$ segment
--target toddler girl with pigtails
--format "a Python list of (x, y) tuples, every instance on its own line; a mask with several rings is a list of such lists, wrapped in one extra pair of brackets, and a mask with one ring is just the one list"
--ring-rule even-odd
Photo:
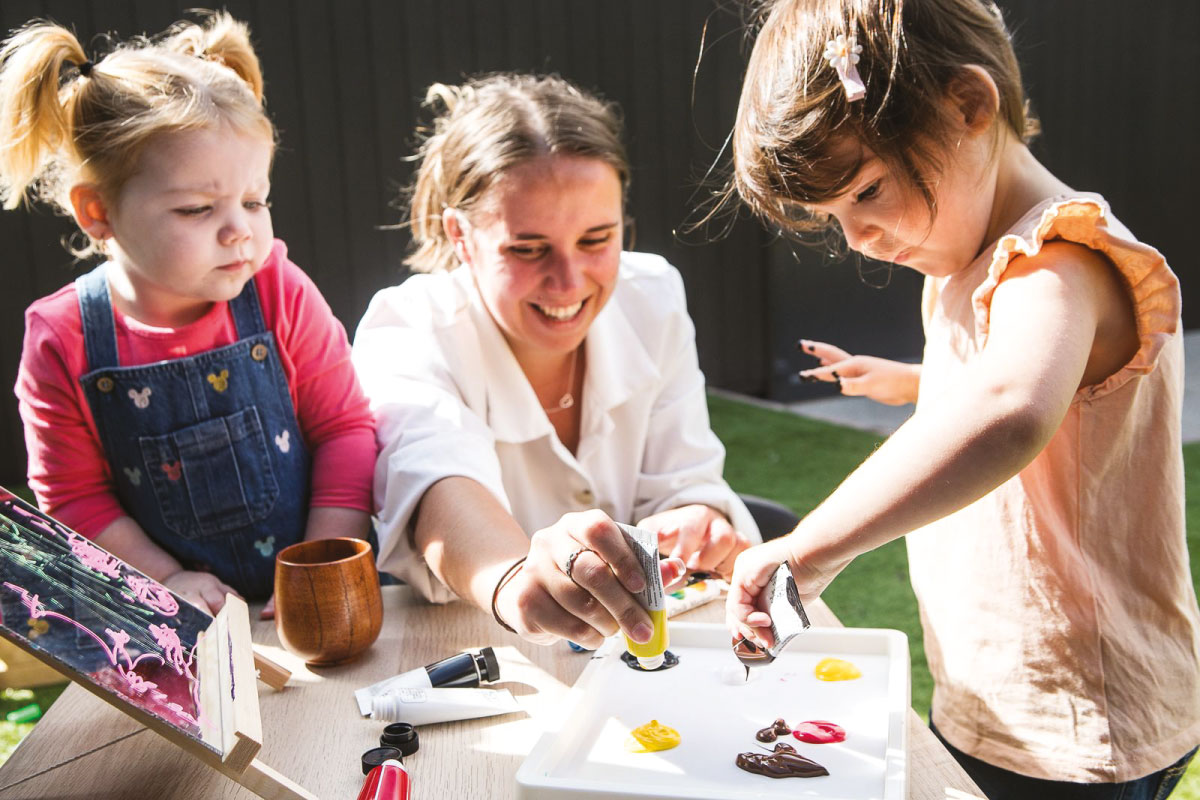
[(272, 595), (275, 553), (300, 539), (367, 535), (375, 444), (372, 417), (352, 369), (347, 335), (310, 279), (287, 258), (286, 245), (273, 237), (268, 198), (276, 131), (264, 111), (260, 67), (244, 25), (219, 12), (199, 23), (179, 23), (158, 38), (131, 40), (92, 63), (70, 30), (36, 21), (13, 33), (0, 51), (0, 192), (6, 209), (39, 199), (72, 216), (104, 264), (29, 307), (16, 389), (29, 457), (28, 481), (44, 511), (206, 610), (219, 611), (229, 590), (259, 601)]
[(989, 798), (1156, 798), (1168, 796), (1200, 743), (1200, 623), (1185, 539), (1180, 417), (1183, 381), (1179, 282), (1159, 252), (1136, 239), (1099, 195), (1069, 188), (1031, 154), (1025, 143), (1033, 132), (1014, 52), (998, 9), (982, 0), (780, 0), (766, 4), (745, 79), (733, 136), (734, 192), (769, 223), (794, 233), (836, 227), (857, 253), (912, 268), (925, 276), (922, 310), (926, 343), (920, 366), (852, 355), (824, 343), (801, 342), (823, 365), (806, 373), (884, 402), (916, 402), (914, 415), (788, 535), (747, 550), (737, 557), (726, 617), (734, 634), (772, 645), (762, 590), (781, 561), (788, 564), (804, 600), (814, 598), (858, 555), (904, 535), (934, 682), (932, 726)]

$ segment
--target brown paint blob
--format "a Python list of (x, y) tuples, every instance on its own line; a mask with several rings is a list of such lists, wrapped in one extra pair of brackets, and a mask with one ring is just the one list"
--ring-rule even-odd
[(796, 753), (793, 747), (783, 742), (776, 744), (774, 752), (767, 754), (749, 752), (738, 754), (735, 760), (736, 766), (745, 771), (773, 778), (799, 777), (804, 778), (824, 776), (829, 774), (827, 769), (815, 762)]
[(787, 734), (792, 732), (790, 726), (781, 718), (777, 718), (772, 724), (760, 730), (756, 734), (756, 739), (761, 742), (768, 743), (776, 740), (778, 736)]

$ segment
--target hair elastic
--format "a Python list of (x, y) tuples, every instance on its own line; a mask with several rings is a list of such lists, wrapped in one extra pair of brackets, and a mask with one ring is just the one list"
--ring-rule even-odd
[(84, 77), (90, 77), (94, 67), (93, 61), (87, 60), (77, 66), (79, 73)]
[(862, 46), (857, 44), (853, 37), (847, 38), (846, 34), (840, 34), (834, 39), (828, 40), (824, 52), (824, 56), (837, 72), (846, 94), (847, 102), (852, 102), (862, 99), (865, 95), (865, 86), (855, 66), (859, 62)]

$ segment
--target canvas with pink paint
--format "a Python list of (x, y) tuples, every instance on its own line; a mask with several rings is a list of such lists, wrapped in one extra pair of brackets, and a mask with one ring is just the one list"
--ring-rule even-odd
[(204, 721), (196, 659), (198, 641), (214, 620), (156, 582), (0, 486), (0, 633), (77, 682), (89, 683), (92, 691), (105, 692), (164, 722), (209, 749), (201, 734)]

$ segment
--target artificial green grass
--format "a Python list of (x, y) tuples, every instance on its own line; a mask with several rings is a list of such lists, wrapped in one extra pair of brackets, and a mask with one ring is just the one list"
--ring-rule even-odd
[(21, 710), (35, 703), (43, 714), (67, 687), (66, 683), (32, 689), (7, 688), (0, 692), (0, 764), (4, 763), (19, 743), (34, 727), (36, 720), (25, 722), (10, 722), (4, 719), (7, 714)]
[[(734, 490), (776, 500), (802, 516), (813, 509), (884, 439), (880, 435), (844, 428), (710, 394), (709, 407), (712, 427), (727, 448), (725, 476)], [(900, 539), (855, 559), (824, 592), (823, 599), (847, 627), (894, 628), (908, 635), (912, 666), (912, 705), (927, 721), (933, 684), (926, 664), (916, 600), (909, 583), (906, 548)]]
[[(727, 448), (725, 475), (734, 490), (775, 500), (803, 515), (813, 508), (882, 441), (881, 437), (710, 394), (709, 404), (712, 426)], [(823, 598), (846, 626), (892, 628), (906, 632), (910, 644), (913, 707), (927, 722), (933, 685), (925, 659), (917, 605), (908, 579), (906, 549), (899, 539), (853, 561), (823, 593)], [(1200, 442), (1183, 447), (1187, 498), (1187, 534), (1193, 580), (1200, 575)], [(1175, 800), (1200, 800), (1200, 757), (1196, 758), (1171, 797)]]

